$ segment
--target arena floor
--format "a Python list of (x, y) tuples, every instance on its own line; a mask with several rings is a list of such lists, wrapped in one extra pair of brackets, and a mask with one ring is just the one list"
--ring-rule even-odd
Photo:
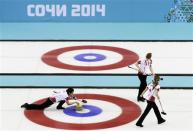
[[(90, 130), (113, 131), (121, 130), (126, 131), (130, 130), (134, 131), (145, 130), (159, 131), (164, 130), (177, 130), (192, 131), (192, 126), (193, 118), (192, 114), (193, 106), (193, 66), (192, 61), (193, 43), (189, 42), (185, 43), (181, 42), (94, 42), (66, 42), (29, 42), (22, 41), (15, 42), (0, 42), (0, 109), (0, 129), (4, 131), (12, 130), (17, 131), (37, 131), (44, 130), (48, 131), (71, 130)], [(164, 80), (160, 82), (161, 88), (160, 95), (164, 110), (168, 113), (162, 117), (166, 119), (165, 123), (158, 125), (153, 109), (145, 120), (143, 128), (136, 127), (135, 123), (147, 104), (142, 102), (137, 102), (136, 98), (138, 89), (139, 82), (136, 75), (136, 71), (128, 68), (127, 65), (133, 65), (139, 58), (143, 58), (147, 52), (152, 52), (153, 56), (153, 67), (156, 73), (160, 73)], [(27, 111), (19, 107), (26, 102), (32, 103), (43, 99), (53, 94), (54, 90), (58, 91), (66, 89), (68, 87), (74, 87), (76, 95), (82, 99), (86, 99), (88, 103), (84, 105), (83, 111), (76, 111), (69, 113), (75, 107), (65, 105), (66, 110), (56, 110), (56, 104), (42, 111)], [(151, 76), (148, 76), (148, 82), (151, 82)], [(157, 104), (161, 111), (159, 104)]]

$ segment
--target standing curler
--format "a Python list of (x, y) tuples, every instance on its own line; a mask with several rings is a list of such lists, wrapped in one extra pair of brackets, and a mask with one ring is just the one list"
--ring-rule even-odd
[(148, 70), (150, 70), (151, 74), (154, 75), (154, 72), (152, 66), (152, 58), (151, 60), (152, 56), (152, 53), (147, 53), (146, 56), (146, 58), (138, 61), (135, 65), (138, 71), (138, 77), (140, 81), (140, 85), (137, 98), (137, 101), (142, 101), (143, 103), (145, 99), (142, 97), (140, 97), (141, 94), (147, 85), (147, 81), (146, 81), (148, 73)]
[(155, 98), (157, 98), (159, 100), (160, 98), (158, 94), (159, 90), (160, 90), (160, 86), (159, 83), (160, 79), (159, 75), (155, 75), (154, 78), (153, 82), (148, 85), (143, 92), (142, 91), (141, 97), (143, 96), (145, 92), (147, 92), (147, 96), (145, 97), (147, 101), (147, 105), (145, 110), (138, 120), (136, 124), (136, 126), (143, 127), (142, 123), (143, 123), (144, 120), (148, 114), (151, 109), (153, 108), (155, 114), (157, 118), (158, 124), (164, 123), (166, 120), (162, 118), (162, 117), (158, 108), (155, 102)]

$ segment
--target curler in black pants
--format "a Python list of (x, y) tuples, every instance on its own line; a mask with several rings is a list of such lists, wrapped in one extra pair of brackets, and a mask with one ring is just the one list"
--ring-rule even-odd
[(147, 80), (147, 75), (138, 74), (138, 77), (140, 81), (140, 85), (137, 98), (138, 102), (140, 100), (140, 96), (142, 92), (143, 92), (147, 85), (146, 78)]
[[(30, 104), (26, 103), (21, 106), (21, 108), (26, 108), (28, 110), (42, 110), (54, 104), (54, 102), (49, 98), (47, 98), (43, 103), (39, 104)], [(61, 100), (57, 106), (57, 109), (65, 109), (65, 108), (61, 106), (65, 103), (65, 100), (62, 100), (62, 102)]]
[(48, 98), (47, 97), (46, 101), (41, 104), (26, 104), (28, 103), (24, 104), (25, 106), (24, 107), (29, 110), (32, 109), (37, 110), (41, 110), (46, 108), (52, 105), (53, 104), (55, 104)]
[(160, 124), (165, 121), (161, 116), (161, 115), (157, 106), (155, 102), (151, 101), (147, 101), (147, 105), (145, 110), (139, 119), (136, 124), (138, 125), (142, 125), (143, 122), (150, 110), (153, 108), (153, 109), (158, 121), (158, 124)]

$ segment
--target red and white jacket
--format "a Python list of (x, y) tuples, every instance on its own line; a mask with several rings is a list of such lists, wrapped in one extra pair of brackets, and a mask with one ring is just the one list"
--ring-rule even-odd
[(140, 74), (147, 75), (149, 71), (151, 66), (152, 66), (152, 60), (150, 59), (142, 59), (144, 60), (139, 60), (138, 63), (140, 66), (139, 66), (141, 71), (144, 73), (138, 72)]
[(154, 88), (153, 85), (154, 87), (153, 83), (150, 83), (147, 87), (148, 89), (145, 94), (147, 95), (144, 95), (144, 98), (149, 101), (153, 101), (154, 102), (155, 101), (156, 93), (158, 93), (160, 89), (160, 85), (156, 85)]

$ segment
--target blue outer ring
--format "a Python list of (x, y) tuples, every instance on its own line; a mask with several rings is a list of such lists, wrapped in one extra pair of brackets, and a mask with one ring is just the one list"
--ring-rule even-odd
[[(93, 62), (100, 61), (106, 59), (106, 56), (102, 55), (103, 54), (90, 53), (86, 53), (84, 54), (80, 54), (75, 56), (74, 58), (79, 61), (86, 62)], [(93, 56), (97, 57), (93, 59), (88, 59), (84, 58), (87, 56)]]
[(63, 112), (68, 115), (70, 116), (81, 117), (89, 117), (97, 115), (101, 113), (102, 111), (102, 109), (98, 107), (91, 105), (83, 105), (84, 110), (85, 109), (89, 109), (90, 111), (87, 113), (78, 113), (75, 108), (77, 108), (75, 106), (71, 106), (64, 109)]

